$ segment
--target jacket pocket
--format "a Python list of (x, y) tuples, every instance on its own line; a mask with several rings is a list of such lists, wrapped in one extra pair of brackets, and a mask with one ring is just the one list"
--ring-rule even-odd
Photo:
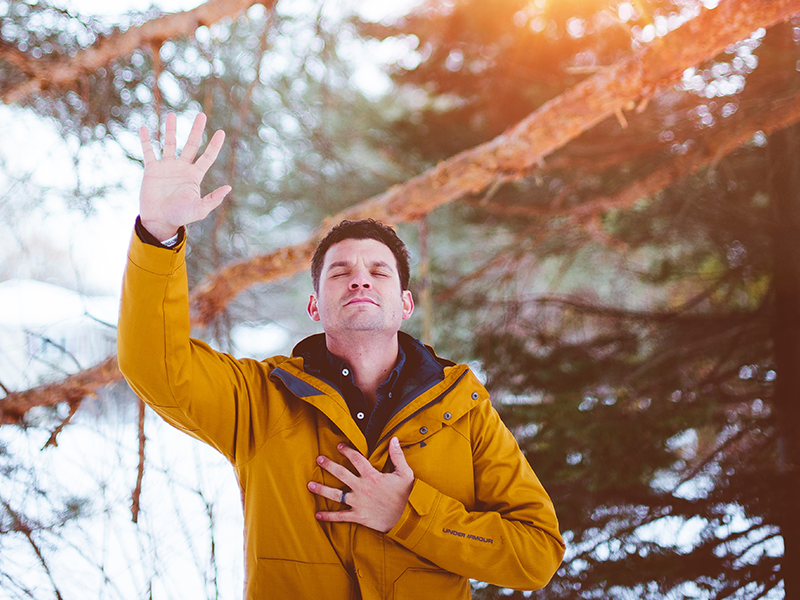
[(468, 600), (471, 596), (469, 582), (467, 578), (439, 569), (407, 568), (394, 583), (394, 600)]
[(307, 563), (284, 559), (259, 558), (252, 581), (248, 582), (246, 589), (246, 600), (292, 599), (297, 600), (314, 600), (318, 599), (343, 600), (353, 600), (359, 597), (353, 582), (342, 565), (338, 563)]

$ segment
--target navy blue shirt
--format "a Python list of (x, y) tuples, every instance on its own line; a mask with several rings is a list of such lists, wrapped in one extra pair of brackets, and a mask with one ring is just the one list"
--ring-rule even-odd
[(354, 375), (349, 365), (344, 360), (332, 353), (326, 347), (326, 358), (321, 377), (334, 383), (336, 388), (341, 392), (350, 410), (351, 416), (364, 434), (371, 449), (377, 441), (378, 437), (394, 411), (401, 388), (400, 382), (402, 371), (406, 363), (406, 355), (402, 347), (398, 345), (398, 358), (395, 366), (385, 381), (379, 385), (376, 391), (377, 401), (374, 408), (370, 411), (369, 405), (362, 391), (354, 382)]
[(451, 362), (439, 359), (419, 341), (404, 333), (398, 332), (398, 359), (387, 379), (377, 387), (377, 403), (371, 412), (363, 392), (355, 384), (351, 366), (346, 361), (328, 351), (324, 334), (314, 335), (300, 342), (292, 354), (304, 358), (304, 370), (327, 383), (339, 392), (347, 404), (353, 419), (365, 436), (370, 450), (376, 446), (387, 423), (406, 404), (443, 379), (443, 367)]

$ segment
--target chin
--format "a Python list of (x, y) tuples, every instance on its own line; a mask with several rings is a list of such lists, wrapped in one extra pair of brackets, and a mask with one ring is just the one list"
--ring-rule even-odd
[(383, 324), (365, 323), (350, 323), (345, 325), (341, 328), (343, 331), (356, 332), (382, 331), (387, 328)]
[(396, 332), (399, 328), (399, 325), (394, 327), (390, 324), (383, 320), (377, 320), (373, 318), (352, 318), (340, 324), (339, 329), (344, 332), (376, 332), (392, 330)]

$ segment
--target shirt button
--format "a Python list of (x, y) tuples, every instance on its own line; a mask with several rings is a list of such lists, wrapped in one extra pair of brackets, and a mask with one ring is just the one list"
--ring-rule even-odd
[(423, 427), (420, 428), (419, 432), (424, 435), (425, 434), (427, 433), (428, 429), (428, 428), (423, 426)]
[(347, 376), (350, 374), (349, 369), (345, 368), (343, 369), (342, 370), (342, 375), (346, 377)]
[(389, 392), (388, 395), (389, 398), (392, 398), (392, 392)]
[(364, 577), (363, 570), (361, 569), (357, 569), (357, 573), (358, 577), (362, 578)]
[(356, 415), (359, 420), (364, 419), (365, 415), (363, 412), (360, 412)]
[(443, 414), (445, 420), (449, 420), (451, 417), (452, 416), (450, 412), (447, 412)]

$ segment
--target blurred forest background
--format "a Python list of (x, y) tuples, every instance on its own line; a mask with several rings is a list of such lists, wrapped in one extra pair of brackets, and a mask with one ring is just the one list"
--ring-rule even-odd
[[(225, 352), (285, 351), (314, 328), (303, 312), (311, 282), (305, 271), (316, 238), (342, 216), (373, 216), (394, 224), (412, 249), (417, 313), (407, 329), (446, 356), (472, 365), (554, 501), (569, 551), (553, 582), (543, 591), (512, 591), (474, 581), (474, 598), (779, 598), (800, 596), (800, 441), (800, 41), (800, 0), (426, 0), (375, 13), (353, 3), (318, 0), (211, 0), (183, 13), (154, 8), (109, 19), (43, 0), (0, 0), (0, 91), (6, 120), (35, 116), (48, 122), (73, 149), (75, 177), (57, 192), (69, 212), (90, 218), (117, 190), (113, 177), (141, 164), (135, 134), (141, 124), (157, 131), (167, 111), (178, 112), (184, 132), (198, 110), (209, 114), (209, 128), (228, 132), (222, 155), (205, 180), (208, 190), (229, 182), (234, 190), (221, 209), (189, 228), (189, 266), (195, 333)], [(51, 368), (38, 370), (30, 389), (3, 384), (0, 419), (0, 598), (241, 597), (241, 562), (223, 566), (224, 538), (241, 523), (221, 520), (210, 481), (225, 465), (158, 463), (185, 442), (158, 443), (168, 435), (121, 382), (113, 356), (94, 365), (70, 359), (65, 345), (39, 338), (32, 355), (47, 350)], [(47, 210), (53, 193), (2, 163), (1, 219), (6, 232), (25, 211)], [(78, 486), (52, 485), (56, 472), (69, 473), (69, 438), (86, 466), (108, 452), (119, 460)], [(189, 525), (184, 546), (196, 568), (176, 581), (165, 528)], [(189, 494), (176, 505), (202, 514), (153, 525), (165, 499), (147, 488)], [(80, 285), (45, 262), (32, 276), (75, 289)], [(0, 266), (0, 283), (19, 276), (19, 256)], [(92, 159), (112, 155), (119, 165), (92, 176)], [(100, 526), (128, 539), (113, 552)], [(175, 483), (192, 471), (193, 483)]]

